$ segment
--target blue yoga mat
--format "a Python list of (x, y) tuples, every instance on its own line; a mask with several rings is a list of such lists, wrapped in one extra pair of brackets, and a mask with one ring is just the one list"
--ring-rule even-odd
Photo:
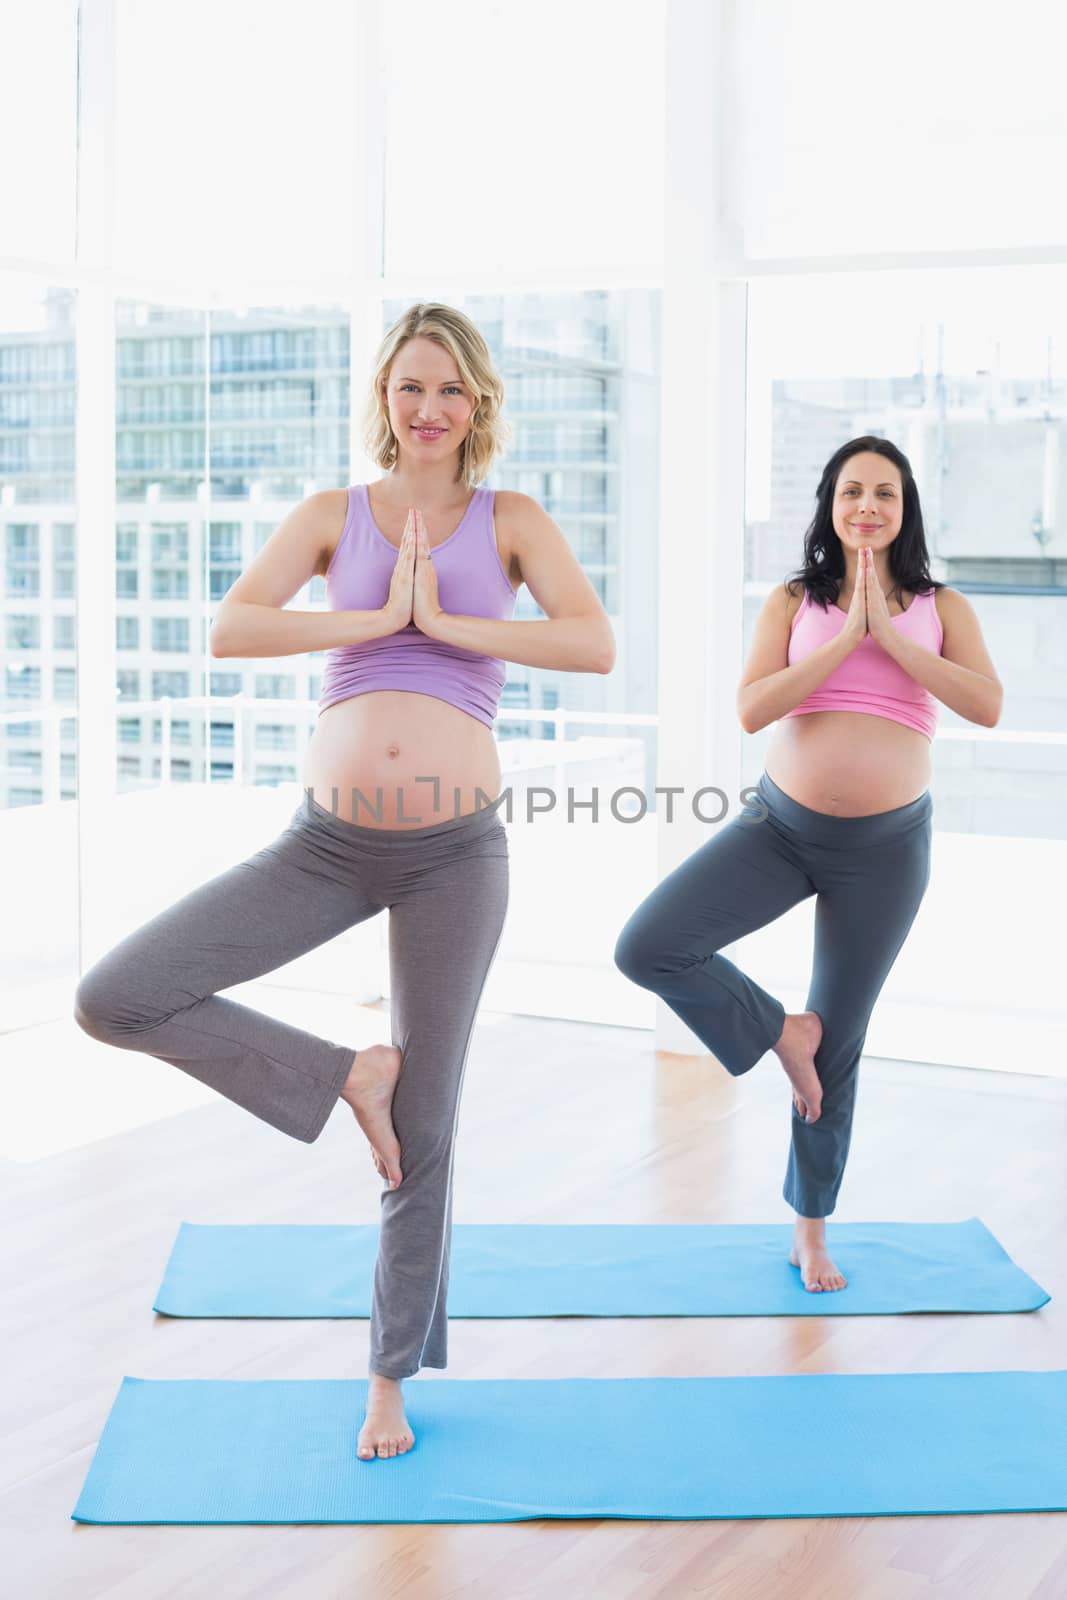
[(631, 1379), (413, 1381), (404, 1390), (416, 1445), (401, 1458), (361, 1461), (355, 1455), (367, 1380), (123, 1380), (71, 1518), (96, 1523), (355, 1523), (497, 1522), (539, 1518), (750, 1518), (1067, 1510), (1067, 1371), (920, 1374)]
[[(911, 1312), (1018, 1312), (1038, 1309), (1050, 1299), (1048, 1293), (1014, 1263), (979, 1218), (957, 1223), (841, 1223), (827, 1229), (831, 1252), (848, 1282), (841, 1292), (808, 1292), (788, 1260), (792, 1224), (682, 1225), (456, 1225), (453, 1232), (449, 1297), (451, 1317), (657, 1316), (897, 1314)], [(201, 1225), (182, 1222), (153, 1309), (160, 1314), (188, 1317), (369, 1317), (379, 1225)]]

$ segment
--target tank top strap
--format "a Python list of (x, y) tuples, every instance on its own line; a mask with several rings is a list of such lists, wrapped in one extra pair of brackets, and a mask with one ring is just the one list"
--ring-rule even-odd
[(480, 485), (475, 491), (477, 503), (473, 509), (472, 521), (476, 521), (480, 528), (482, 541), (488, 552), (495, 558), (498, 554), (494, 526), (494, 516), (495, 490)]
[(793, 616), (790, 630), (791, 634), (796, 627), (800, 619), (810, 604), (810, 596), (806, 586), (803, 587), (803, 597), (799, 606)]
[(373, 521), (373, 514), (370, 508), (368, 489), (365, 482), (348, 487), (349, 505), (350, 545), (362, 549), (377, 544), (377, 531)]

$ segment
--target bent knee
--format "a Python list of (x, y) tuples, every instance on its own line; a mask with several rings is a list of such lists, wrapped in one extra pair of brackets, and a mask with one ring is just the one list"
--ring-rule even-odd
[(99, 963), (83, 975), (74, 993), (73, 1016), (80, 1028), (90, 1036), (106, 1042), (122, 1042), (123, 1036), (150, 1028), (165, 1020), (165, 1014), (138, 995), (137, 986), (128, 975), (121, 983)]
[(653, 987), (657, 977), (662, 971), (662, 951), (656, 948), (645, 938), (626, 928), (618, 937), (613, 956), (615, 967), (631, 981), (642, 987)]
[(75, 991), (73, 1005), (73, 1016), (79, 1027), (90, 1036), (107, 1041), (115, 1031), (117, 1000), (106, 983), (92, 969), (82, 977)]

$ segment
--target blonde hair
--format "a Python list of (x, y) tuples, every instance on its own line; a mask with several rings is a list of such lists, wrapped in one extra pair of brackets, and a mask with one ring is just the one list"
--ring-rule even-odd
[(421, 302), (412, 305), (386, 333), (376, 355), (372, 382), (362, 418), (362, 440), (369, 457), (385, 470), (394, 468), (400, 450), (389, 420), (384, 390), (396, 352), (412, 337), (432, 339), (453, 357), (460, 375), (475, 397), (469, 430), (461, 447), (460, 476), (472, 488), (488, 474), (496, 457), (502, 452), (511, 434), (510, 425), (502, 418), (503, 384), (492, 363), (490, 352), (482, 334), (464, 313), (445, 304)]

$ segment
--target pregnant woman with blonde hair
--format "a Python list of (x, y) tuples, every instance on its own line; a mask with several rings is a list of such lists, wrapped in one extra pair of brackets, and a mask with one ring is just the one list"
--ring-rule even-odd
[[(791, 1144), (783, 1195), (796, 1214), (791, 1258), (809, 1292), (841, 1290), (846, 1282), (828, 1252), (824, 1219), (834, 1211), (848, 1153), (859, 1064), (871, 1012), (921, 903), (929, 878), (932, 823), (929, 752), (940, 701), (974, 724), (996, 725), (1003, 693), (971, 606), (961, 593), (931, 580), (918, 494), (908, 459), (886, 439), (867, 435), (840, 446), (824, 468), (816, 493), (816, 514), (805, 538), (803, 570), (766, 596), (737, 695), (741, 725), (749, 734), (775, 722), (753, 806), (724, 827), (662, 881), (631, 916), (618, 939), (614, 960), (625, 975), (662, 997), (733, 1076), (747, 1072), (771, 1049), (792, 1085)], [(718, 951), (816, 895), (814, 963), (805, 1011), (793, 1014)]]
[[(287, 516), (220, 604), (211, 632), (216, 657), (269, 657), (328, 649), (319, 719), (306, 754), (303, 802), (275, 842), (192, 892), (122, 941), (85, 974), (76, 992), (75, 1017), (94, 1037), (167, 1060), (297, 1140), (315, 1140), (340, 1097), (351, 1105), (385, 1182), (371, 1316), (368, 1405), (356, 1452), (365, 1459), (402, 1455), (415, 1442), (402, 1405), (401, 1382), (424, 1366), (445, 1368), (454, 1144), (466, 1058), (481, 993), (502, 933), (508, 894), (507, 835), (499, 814), (501, 771), (492, 728), (508, 661), (572, 672), (609, 672), (614, 664), (614, 636), (599, 599), (555, 522), (526, 494), (480, 487), (504, 441), (503, 387), (481, 333), (463, 313), (444, 304), (414, 304), (386, 334), (376, 356), (363, 440), (384, 477), (313, 494)], [(218, 996), (217, 991), (270, 972), (388, 907), (392, 1044), (355, 1051)], [(285, 603), (316, 574), (325, 574), (329, 611), (287, 612)], [(515, 594), (525, 581), (546, 619), (514, 621)]]

